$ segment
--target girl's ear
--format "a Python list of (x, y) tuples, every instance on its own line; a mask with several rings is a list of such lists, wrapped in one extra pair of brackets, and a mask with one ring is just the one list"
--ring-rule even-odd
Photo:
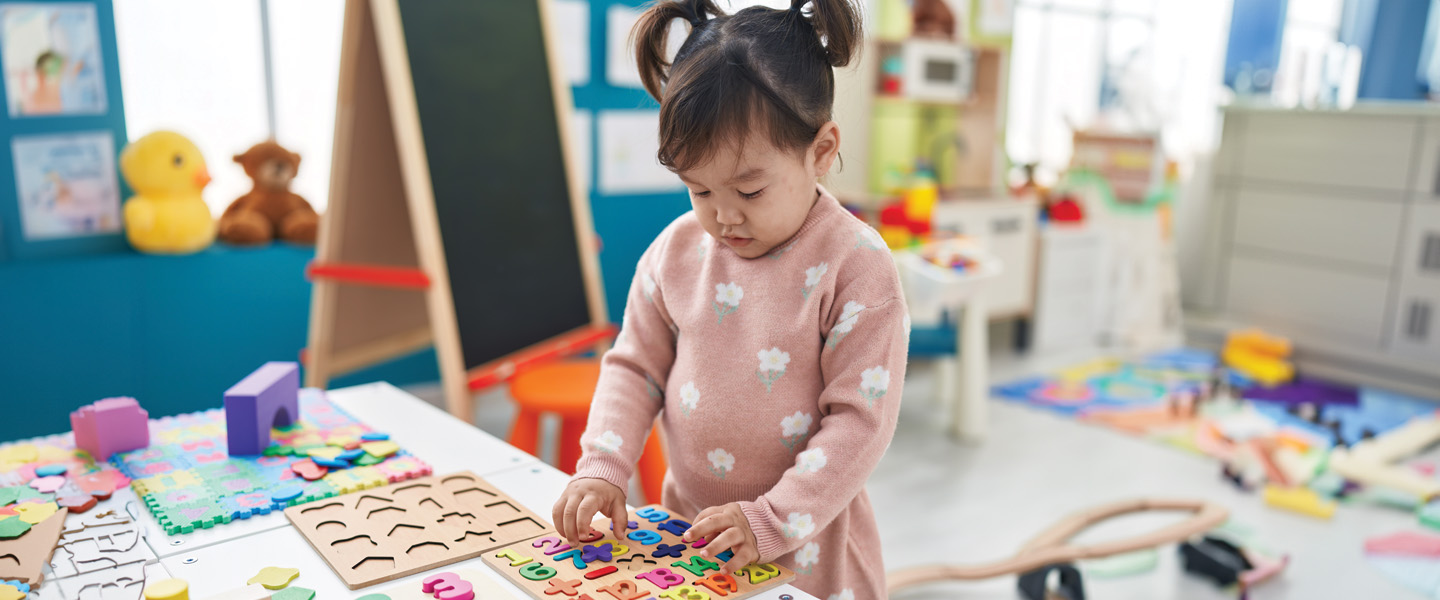
[(839, 154), (840, 135), (838, 124), (833, 121), (828, 121), (820, 128), (811, 144), (809, 154), (811, 159), (810, 164), (813, 176), (817, 179), (827, 174)]

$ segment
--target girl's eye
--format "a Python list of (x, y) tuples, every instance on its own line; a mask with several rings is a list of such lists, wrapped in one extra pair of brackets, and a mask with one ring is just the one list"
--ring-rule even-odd
[(740, 195), (747, 200), (756, 198), (760, 196), (763, 192), (764, 188), (750, 193), (740, 192)]
[(710, 191), (694, 192), (692, 190), (692, 194), (698, 197), (707, 197), (710, 195)]

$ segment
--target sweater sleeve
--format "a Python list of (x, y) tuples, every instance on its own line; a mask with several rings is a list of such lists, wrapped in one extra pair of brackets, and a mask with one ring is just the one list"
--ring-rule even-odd
[(640, 259), (628, 296), (621, 329), (613, 347), (602, 357), (600, 376), (581, 443), (583, 451), (574, 478), (600, 478), (628, 491), (630, 478), (655, 418), (663, 405), (663, 387), (674, 361), (676, 343), (672, 321), (666, 309), (663, 290), (660, 280), (664, 241), (668, 239), (668, 232), (663, 232)]
[[(905, 303), (895, 280), (888, 294), (838, 294), (832, 310), (834, 314), (821, 356), (821, 367), (825, 385), (819, 401), (820, 416), (818, 429), (774, 488), (753, 501), (740, 503), (757, 541), (761, 562), (770, 562), (799, 548), (813, 534), (823, 530), (858, 495), (890, 443), (895, 430), (904, 378), (908, 345), (908, 321)], [(788, 432), (808, 431), (808, 416), (797, 415), (795, 421), (783, 424)]]

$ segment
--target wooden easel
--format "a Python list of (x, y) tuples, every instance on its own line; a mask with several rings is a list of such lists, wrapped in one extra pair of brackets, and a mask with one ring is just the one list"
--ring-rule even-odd
[[(535, 340), (531, 346), (467, 370), (430, 170), (398, 0), (349, 0), (345, 12), (329, 205), (322, 219), (315, 260), (306, 273), (314, 281), (308, 347), (303, 353), (307, 386), (325, 387), (331, 377), (434, 346), (449, 412), (467, 421), (473, 420), (472, 391), (503, 380), (537, 362), (596, 346), (614, 333), (607, 321), (588, 203), (572, 164), (564, 164), (589, 314), (589, 325), (546, 340)], [(571, 100), (548, 29), (549, 0), (538, 0), (561, 147), (568, 147)]]

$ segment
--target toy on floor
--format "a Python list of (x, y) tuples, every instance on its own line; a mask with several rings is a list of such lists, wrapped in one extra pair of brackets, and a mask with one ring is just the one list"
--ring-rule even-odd
[[(1044, 577), (1027, 576), (1038, 570), (1047, 570), (1082, 559), (1102, 558), (1136, 551), (1186, 539), (1217, 527), (1228, 518), (1228, 510), (1218, 505), (1201, 501), (1156, 499), (1141, 499), (1116, 502), (1072, 514), (1027, 543), (1012, 557), (985, 564), (968, 566), (935, 566), (906, 569), (888, 574), (889, 592), (893, 595), (899, 590), (912, 586), (940, 581), (986, 579), (1012, 574), (1021, 574), (1021, 594), (1029, 600), (1045, 600)], [(1194, 513), (1190, 518), (1143, 535), (1091, 545), (1071, 545), (1068, 540), (1098, 523), (1119, 516), (1151, 511), (1182, 511)], [(1077, 597), (1073, 591), (1081, 589), (1080, 573), (1072, 568), (1061, 571), (1062, 586), (1069, 578), (1072, 597)]]
[(284, 510), (288, 519), (352, 590), (472, 558), (490, 550), (540, 536), (548, 529), (542, 519), (471, 472), (459, 472), (440, 476), (428, 477)]
[(328, 472), (318, 479), (310, 482), (295, 474), (291, 464), (327, 447), (340, 451), (347, 445), (356, 445), (369, 428), (326, 400), (322, 391), (304, 388), (298, 395), (299, 418), (289, 427), (270, 431), (271, 443), (259, 456), (230, 457), (226, 451), (226, 416), (222, 409), (162, 418), (151, 423), (152, 443), (147, 449), (118, 454), (111, 461), (134, 480), (131, 485), (167, 534), (187, 533), (291, 506), (431, 474), (429, 465), (403, 452), (371, 460), (357, 460), (352, 467)]
[(1328, 464), (1329, 468), (1347, 479), (1366, 485), (1382, 486), (1414, 495), (1423, 503), (1440, 496), (1440, 482), (1433, 477), (1428, 477), (1407, 466), (1394, 464), (1401, 459), (1411, 456), (1440, 441), (1440, 417), (1416, 418), (1398, 429), (1348, 447), (1338, 446), (1331, 451)]
[(123, 397), (103, 399), (82, 407), (69, 415), (76, 447), (86, 451), (97, 461), (106, 461), (115, 453), (144, 448), (149, 444), (148, 412), (143, 409), (134, 398)]
[(221, 240), (231, 244), (248, 245), (266, 244), (275, 238), (297, 244), (314, 245), (320, 217), (303, 197), (290, 191), (289, 187), (297, 172), (301, 157), (272, 141), (265, 141), (234, 157), (254, 183), (253, 189), (230, 204), (219, 220), (218, 233)]
[[(0, 561), (0, 580), (17, 580), (35, 587), (43, 580), (42, 569), (49, 561), (61, 533), (68, 511), (62, 508), (48, 513), (44, 518), (31, 524), (28, 530), (13, 538), (0, 540)], [(26, 518), (24, 514), (8, 518), (1, 522), (19, 520)]]
[(144, 540), (144, 527), (133, 519), (124, 504), (112, 502), (101, 510), (70, 522), (61, 535), (50, 563), (51, 570), (58, 579), (57, 583), (68, 596), (78, 598), (104, 596), (103, 590), (111, 590), (131, 599), (140, 594), (146, 578), (145, 566), (158, 560)]
[(159, 581), (144, 588), (144, 600), (189, 600), (188, 587), (188, 582), (181, 579), (174, 578)]
[(1259, 330), (1242, 330), (1230, 333), (1222, 355), (1225, 364), (1249, 378), (1265, 386), (1274, 386), (1291, 380), (1294, 376), (1294, 366), (1287, 361), (1292, 351), (1292, 346), (1289, 340), (1269, 335)]
[[(439, 581), (448, 581), (452, 579), (468, 585), (474, 598), (484, 600), (495, 598), (513, 598), (514, 594), (495, 581), (493, 575), (474, 569), (462, 569), (451, 569), (427, 577), (420, 581), (412, 581), (380, 589), (373, 593), (361, 596), (355, 600), (436, 600), (437, 596), (434, 588), (440, 585)], [(433, 578), (440, 578), (430, 592), (425, 591), (425, 583)], [(557, 598), (571, 598), (568, 596), (557, 596)], [(464, 597), (464, 593), (458, 593), (458, 597)], [(605, 600), (601, 596), (593, 600)]]
[(744, 598), (792, 580), (795, 574), (786, 567), (776, 564), (751, 564), (730, 575), (720, 573), (722, 563), (730, 558), (729, 551), (719, 554), (714, 562), (703, 558), (699, 552), (706, 542), (685, 543), (682, 537), (691, 524), (662, 506), (653, 505), (629, 510), (630, 520), (624, 541), (613, 537), (610, 521), (602, 517), (594, 521), (591, 533), (581, 537), (582, 547), (573, 549), (552, 529), (542, 534), (541, 538), (506, 546), (483, 555), (485, 562), (535, 599), (546, 600), (556, 594), (625, 598), (657, 597), (664, 598), (721, 597)]
[(298, 396), (299, 386), (299, 366), (293, 362), (268, 362), (224, 392), (224, 401), (229, 456), (260, 455), (270, 444), (270, 429), (292, 426), (299, 416)]
[(123, 206), (123, 217), (127, 238), (133, 247), (142, 252), (160, 254), (188, 254), (203, 250), (211, 244), (215, 236), (215, 225), (210, 212), (201, 195), (203, 189), (211, 180), (203, 157), (195, 144), (180, 134), (168, 131), (158, 131), (147, 135), (127, 145), (120, 155), (120, 169), (125, 180), (136, 193)]

